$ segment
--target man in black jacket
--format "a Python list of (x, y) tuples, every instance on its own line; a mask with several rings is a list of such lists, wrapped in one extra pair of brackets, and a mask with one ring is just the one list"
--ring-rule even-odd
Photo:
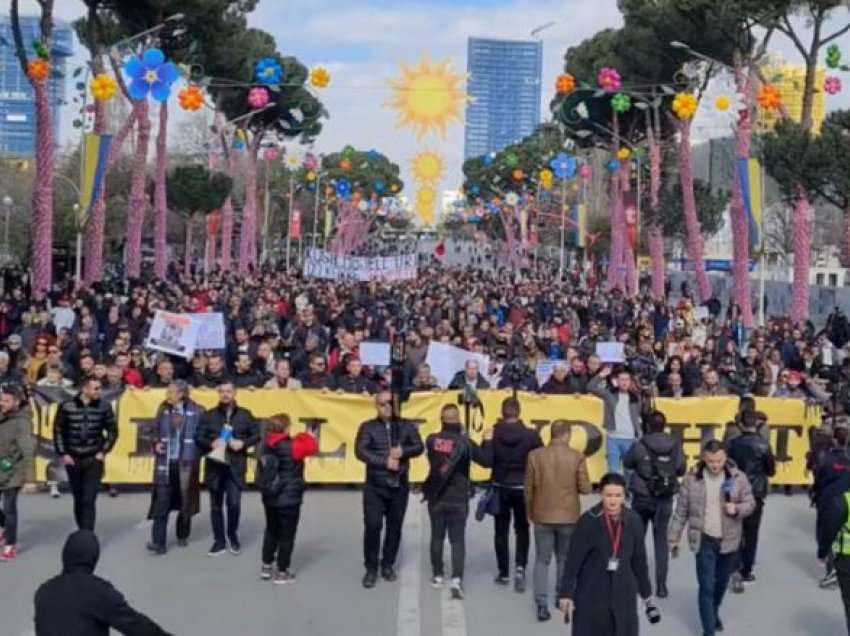
[(40, 586), (35, 595), (35, 636), (108, 636), (111, 629), (128, 636), (170, 636), (149, 618), (133, 609), (122, 595), (108, 582), (93, 574), (99, 558), (99, 543), (93, 532), (86, 530), (79, 530), (68, 536), (62, 552), (63, 572)]
[(373, 588), (377, 582), (378, 561), (381, 538), (381, 528), (386, 517), (386, 527), (381, 564), (381, 576), (389, 582), (397, 579), (394, 567), (401, 541), (401, 534), (409, 493), (409, 460), (422, 454), (425, 449), (417, 428), (412, 422), (393, 418), (392, 407), (392, 394), (388, 391), (381, 391), (376, 396), (377, 418), (361, 423), (355, 442), (356, 457), (366, 464), (366, 479), (363, 495), (364, 517), (364, 555), (366, 572), (362, 583), (365, 588)]
[(542, 386), (540, 392), (546, 394), (581, 394), (586, 393), (587, 385), (587, 380), (582, 371), (584, 365), (579, 358), (575, 357), (571, 363), (572, 370), (568, 367), (566, 362), (560, 361), (555, 364), (552, 374), (548, 380)]
[(494, 544), (499, 572), (494, 583), (504, 586), (509, 584), (509, 532), (512, 515), (516, 536), (516, 553), (515, 590), (519, 593), (525, 592), (525, 572), (527, 564), (530, 538), (528, 521), (525, 508), (524, 485), (527, 457), (531, 451), (543, 445), (539, 433), (526, 427), (520, 419), (520, 402), (514, 398), (506, 398), (502, 404), (502, 419), (494, 426), (492, 461), (486, 461), (486, 465), (492, 468), (492, 482), (499, 495), (499, 513), (494, 517), (495, 527)]
[[(248, 449), (260, 441), (259, 427), (251, 412), (235, 403), (236, 390), (232, 382), (227, 379), (218, 386), (219, 404), (203, 414), (194, 438), (199, 453), (207, 456), (205, 462), (205, 481), (210, 493), (210, 513), (214, 542), (208, 554), (212, 556), (223, 554), (228, 547), (232, 554), (237, 555), (242, 552), (238, 534), (241, 506), (241, 492), (245, 485)], [(227, 497), (227, 543), (225, 543), (225, 529), (223, 509), (225, 493)]]
[(428, 502), (428, 509), (431, 525), (430, 553), (433, 575), (431, 581), (432, 587), (439, 588), (444, 584), (443, 549), (446, 535), (448, 534), (452, 557), (451, 595), (457, 600), (464, 598), (462, 584), (465, 556), (465, 532), (471, 491), (470, 470), (472, 461), (483, 464), (488, 453), (492, 453), (492, 429), (488, 429), (482, 448), (463, 434), (458, 407), (450, 403), (442, 408), (440, 432), (428, 436), (425, 444), (430, 467), (429, 475), (423, 485), (424, 500)]
[(673, 508), (673, 497), (678, 488), (677, 479), (685, 475), (686, 463), (681, 443), (665, 431), (667, 424), (664, 414), (654, 410), (647, 419), (647, 433), (629, 449), (623, 460), (624, 468), (632, 471), (629, 489), (632, 494), (632, 509), (641, 517), (645, 536), (651, 521), (653, 529), (653, 537), (656, 565), (656, 594), (660, 599), (668, 596), (667, 582), (669, 548), (667, 538), (669, 524)]
[(463, 371), (457, 372), (449, 384), (449, 389), (456, 390), (463, 390), (466, 386), (470, 386), (475, 390), (489, 389), (491, 384), (481, 375), (478, 360), (471, 359), (466, 361)]
[[(838, 584), (837, 573), (835, 569), (835, 556), (831, 552), (832, 532), (830, 526), (835, 507), (843, 502), (843, 496), (850, 488), (850, 454), (848, 454), (848, 439), (850, 432), (845, 417), (838, 417), (829, 437), (830, 448), (824, 449), (819, 447), (825, 442), (820, 441), (807, 459), (807, 468), (814, 473), (814, 482), (811, 492), (812, 502), (816, 509), (816, 529), (818, 540), (818, 558), (823, 561), (826, 567), (825, 577), (820, 581), (820, 588), (829, 589)], [(830, 426), (821, 427), (820, 437), (826, 438), (825, 430)]]
[(776, 473), (775, 459), (768, 442), (758, 432), (757, 414), (752, 411), (746, 411), (741, 414), (741, 435), (731, 440), (728, 445), (728, 456), (748, 478), (751, 484), (756, 504), (754, 512), (743, 520), (743, 531), (738, 573), (733, 574), (731, 582), (732, 591), (736, 593), (744, 592), (743, 583), (755, 582), (753, 569), (755, 562), (759, 531), (765, 501), (769, 488), (768, 480)]
[(112, 405), (101, 397), (101, 385), (98, 379), (88, 378), (83, 381), (78, 396), (59, 405), (54, 424), (53, 439), (56, 452), (67, 471), (73, 495), (75, 520), (79, 529), (94, 530), (96, 518), (96, 498), (103, 478), (105, 457), (113, 448), (119, 436)]

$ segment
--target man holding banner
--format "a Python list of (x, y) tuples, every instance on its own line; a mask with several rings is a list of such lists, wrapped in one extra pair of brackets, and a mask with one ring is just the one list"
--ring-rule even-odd
[[(235, 403), (236, 390), (231, 380), (225, 380), (218, 386), (219, 404), (202, 415), (200, 424), (195, 434), (194, 440), (199, 452), (206, 455), (205, 466), (205, 481), (210, 493), (210, 514), (214, 540), (208, 556), (220, 556), (227, 549), (234, 555), (242, 554), (238, 531), (241, 509), (241, 491), (245, 488), (248, 449), (260, 442), (259, 428), (251, 412)], [(227, 524), (226, 543), (223, 509), (225, 494), (227, 498)]]

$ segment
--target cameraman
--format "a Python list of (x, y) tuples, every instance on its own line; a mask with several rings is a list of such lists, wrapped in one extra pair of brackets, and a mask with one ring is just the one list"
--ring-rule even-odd
[(539, 388), (535, 373), (521, 359), (515, 358), (506, 364), (501, 373), (501, 377), (497, 386), (498, 389), (512, 389), (519, 391), (537, 392)]

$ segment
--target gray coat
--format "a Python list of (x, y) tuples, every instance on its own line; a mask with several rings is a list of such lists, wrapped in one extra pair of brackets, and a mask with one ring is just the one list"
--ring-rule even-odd
[[(682, 483), (678, 494), (677, 505), (670, 524), (668, 537), (671, 545), (677, 544), (686, 525), (688, 529), (688, 541), (692, 552), (698, 552), (705, 522), (706, 490), (703, 475), (704, 468), (701, 462), (686, 475)], [(743, 519), (754, 512), (756, 504), (749, 481), (744, 473), (738, 470), (732, 462), (728, 462), (725, 468), (726, 478), (732, 482), (731, 487), (730, 500), (737, 505), (737, 513), (734, 518), (722, 513), (722, 527), (721, 554), (727, 554), (737, 551), (741, 545)]]
[[(607, 379), (597, 375), (588, 382), (587, 388), (588, 392), (602, 399), (604, 404), (604, 427), (606, 431), (616, 431), (615, 412), (619, 396), (619, 392), (613, 391), (608, 387)], [(643, 432), (642, 421), (643, 405), (641, 399), (631, 394), (630, 399), (630, 413), (633, 426), (634, 426), (635, 438), (640, 438)]]

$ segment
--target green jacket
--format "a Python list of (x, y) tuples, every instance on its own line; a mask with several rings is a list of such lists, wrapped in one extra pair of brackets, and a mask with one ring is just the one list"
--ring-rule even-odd
[[(22, 487), (26, 483), (35, 482), (35, 439), (32, 433), (31, 413), (29, 407), (25, 407), (8, 416), (0, 415), (0, 490)], [(9, 461), (12, 465), (11, 470), (5, 470), (1, 467)]]

